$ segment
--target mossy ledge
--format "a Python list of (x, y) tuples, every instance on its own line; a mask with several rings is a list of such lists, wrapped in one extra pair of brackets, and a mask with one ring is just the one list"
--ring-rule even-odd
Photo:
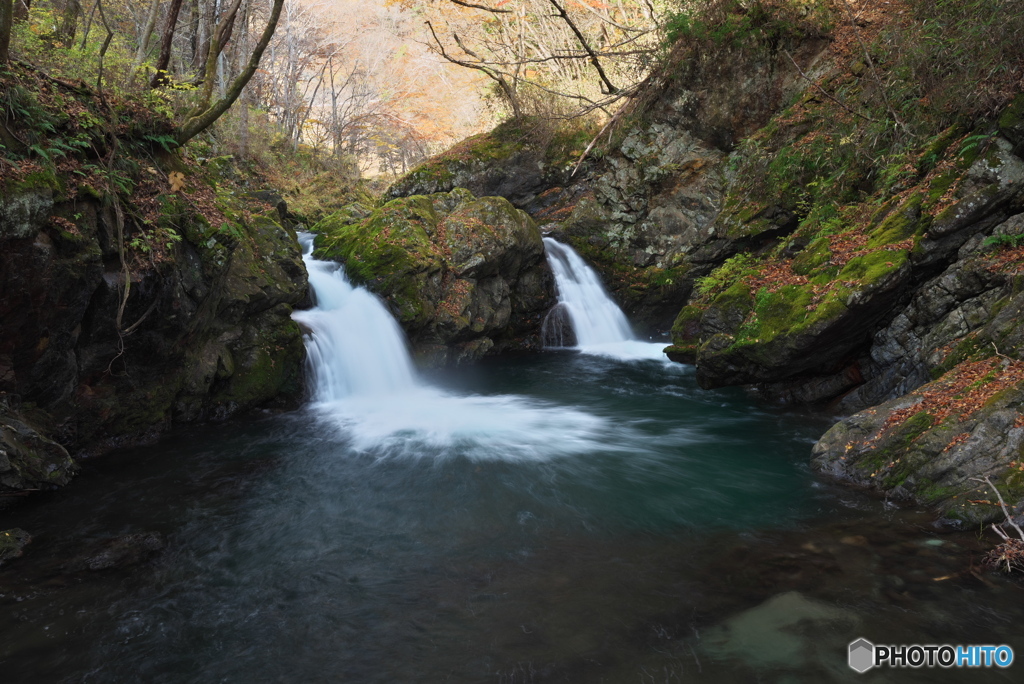
[(545, 259), (542, 237), (534, 220), (501, 197), (476, 197), (464, 188), (448, 192), (394, 199), (366, 215), (351, 206), (316, 224), (315, 256), (343, 263), (349, 278), (381, 295), (406, 332), (419, 362), (426, 366), (464, 363), (494, 352), (539, 349), (541, 316), (553, 305), (553, 281)]

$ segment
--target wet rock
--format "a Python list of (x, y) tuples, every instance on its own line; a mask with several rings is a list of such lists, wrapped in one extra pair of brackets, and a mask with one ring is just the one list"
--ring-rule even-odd
[[(109, 202), (84, 191), (71, 201), (63, 196), (52, 178), (29, 178), (3, 202), (0, 220), (0, 389), (32, 410), (33, 422), (17, 416), (5, 424), (1, 481), (12, 487), (33, 489), (66, 482), (72, 470), (66, 452), (91, 453), (151, 438), (174, 422), (219, 418), (269, 402), (297, 401), (301, 394), (302, 338), (289, 313), (308, 301), (305, 272), (295, 234), (279, 225), (277, 212), (262, 217), (230, 212), (235, 200), (226, 197), (227, 222), (214, 228), (187, 203), (171, 195), (161, 206), (160, 226), (174, 226), (174, 239), (148, 245), (149, 259), (131, 253), (140, 247), (129, 246), (130, 274), (121, 266), (116, 235), (117, 219)], [(155, 228), (133, 225), (130, 214), (124, 229), (137, 242), (157, 240)], [(32, 460), (41, 464), (39, 469), (24, 465)]]
[[(949, 393), (941, 379), (921, 387), (915, 392), (860, 412), (839, 422), (820, 439), (813, 449), (812, 464), (816, 469), (839, 479), (880, 490), (893, 498), (909, 498), (940, 510), (945, 516), (971, 523), (1001, 520), (1004, 516), (995, 502), (997, 497), (982, 479), (990, 477), (1016, 513), (1024, 512), (1024, 476), (1021, 471), (1020, 453), (1024, 440), (1020, 408), (1024, 402), (1024, 382), (1010, 383), (977, 406), (961, 409), (938, 420), (934, 416), (943, 409), (943, 403), (924, 399), (932, 393)], [(957, 401), (952, 395), (946, 401)]]
[(30, 534), (24, 530), (19, 528), (8, 529), (0, 532), (0, 566), (10, 560), (21, 557), (24, 553), (23, 548), (33, 540)]
[(795, 591), (780, 594), (705, 631), (702, 640), (702, 647), (715, 658), (738, 658), (753, 667), (783, 667), (798, 670), (807, 660), (817, 640), (816, 630), (834, 628), (836, 624), (851, 626), (858, 620), (855, 614), (814, 599), (808, 598)]
[(0, 490), (34, 490), (54, 488), (68, 483), (78, 468), (64, 447), (43, 435), (22, 416), (0, 402)]
[(166, 541), (159, 532), (146, 532), (126, 535), (100, 542), (87, 551), (67, 562), (64, 567), (65, 572), (101, 571), (131, 567), (147, 560), (165, 547)]

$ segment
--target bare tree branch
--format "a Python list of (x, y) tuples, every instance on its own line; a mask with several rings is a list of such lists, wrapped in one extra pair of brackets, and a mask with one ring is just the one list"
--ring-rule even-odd
[[(426, 23), (434, 39), (443, 58), (457, 65), (481, 71), (497, 83), (501, 87), (513, 109), (514, 116), (518, 118), (521, 114), (519, 103), (515, 92), (507, 82), (501, 73), (482, 64), (474, 63), (456, 59), (448, 54), (438, 37), (431, 22), (427, 21)], [(471, 52), (467, 51), (456, 34), (452, 34), (461, 48), (471, 56), (475, 56)]]
[(462, 1), (463, 0), (448, 0), (453, 4), (469, 8), (478, 9), (497, 14), (512, 14), (512, 10), (497, 9)]
[(607, 94), (613, 94), (618, 92), (618, 88), (613, 85), (606, 74), (597, 56), (592, 49), (582, 33), (571, 19), (563, 7), (560, 6), (556, 0), (548, 0), (558, 11), (561, 17), (567, 24), (575, 35), (584, 49), (590, 56), (591, 62), (599, 74), (607, 89)]

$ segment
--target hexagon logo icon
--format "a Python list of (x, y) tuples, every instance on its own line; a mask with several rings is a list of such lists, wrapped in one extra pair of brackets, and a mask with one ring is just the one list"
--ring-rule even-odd
[(870, 669), (874, 666), (874, 645), (870, 642), (863, 638), (859, 639), (849, 644), (849, 657), (848, 661), (849, 667), (859, 673), (863, 673)]

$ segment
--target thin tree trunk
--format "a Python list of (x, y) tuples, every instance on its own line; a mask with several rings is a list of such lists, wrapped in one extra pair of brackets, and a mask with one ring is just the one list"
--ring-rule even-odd
[(155, 88), (165, 84), (169, 81), (167, 71), (170, 61), (174, 35), (181, 6), (183, 0), (171, 0), (166, 23), (162, 37), (160, 54), (155, 66), (156, 71), (151, 82), (151, 87)]
[(14, 19), (14, 8), (13, 4), (14, 0), (0, 0), (0, 64), (6, 64), (9, 60), (9, 51), (11, 32)]
[(61, 20), (57, 35), (62, 45), (66, 47), (71, 47), (74, 42), (77, 31), (77, 27), (78, 17), (81, 12), (81, 6), (79, 0), (65, 0), (61, 13)]
[(132, 73), (142, 64), (148, 52), (152, 36), (155, 31), (155, 27), (158, 19), (161, 0), (153, 0), (147, 19), (145, 26), (140, 37), (139, 44), (135, 59), (132, 68)]

